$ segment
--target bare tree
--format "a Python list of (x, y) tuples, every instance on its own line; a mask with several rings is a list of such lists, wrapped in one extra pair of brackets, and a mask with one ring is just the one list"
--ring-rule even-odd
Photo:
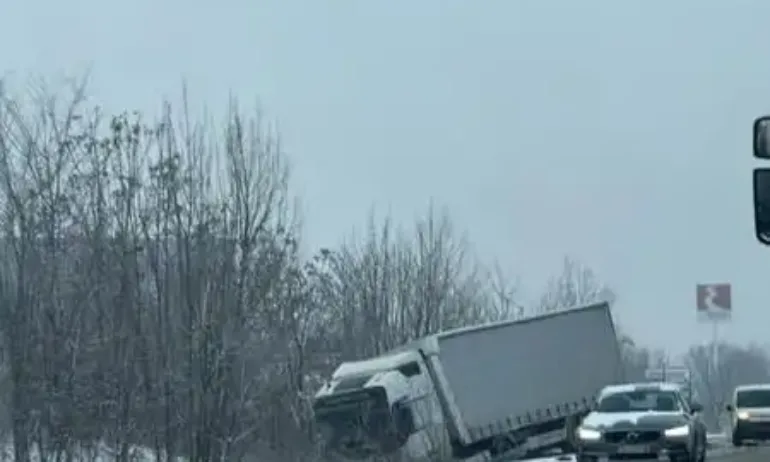
[[(730, 395), (736, 386), (749, 383), (761, 383), (770, 381), (770, 358), (765, 350), (755, 345), (741, 346), (728, 343), (720, 343), (716, 345), (703, 345), (691, 347), (686, 356), (686, 362), (693, 375), (695, 391), (703, 402), (707, 404), (704, 413), (710, 425), (715, 428), (719, 427), (724, 404), (728, 401)], [(714, 354), (716, 348), (716, 358)]]
[[(431, 206), (425, 218), (418, 220), (412, 233), (407, 233), (396, 228), (388, 218), (378, 225), (371, 217), (367, 235), (362, 244), (349, 242), (331, 255), (334, 289), (329, 292), (334, 300), (328, 305), (337, 307), (332, 324), (338, 327), (333, 336), (343, 357), (352, 357), (374, 355), (390, 349), (411, 339), (442, 330), (486, 321), (502, 315), (501, 306), (506, 309), (513, 306), (512, 299), (494, 306), (489, 280), (468, 252), (466, 242), (456, 234), (446, 213), (440, 214)], [(509, 289), (503, 294), (511, 299), (514, 295)]]
[[(569, 257), (565, 257), (560, 274), (549, 280), (536, 308), (536, 313), (547, 313), (603, 301), (614, 304), (616, 298), (614, 292), (600, 280), (593, 270)], [(618, 340), (623, 362), (625, 379), (631, 381), (644, 380), (646, 370), (650, 365), (650, 352), (647, 348), (637, 345), (631, 337), (623, 331), (621, 327), (617, 326)]]
[[(88, 105), (83, 84), (77, 84), (66, 101), (43, 90), (26, 99), (0, 95), (0, 309), (3, 366), (7, 369), (15, 461), (28, 461), (36, 451), (49, 460), (73, 462), (78, 450), (109, 444), (117, 462), (131, 461), (136, 445), (151, 447), (158, 461), (172, 461), (178, 455), (196, 462), (259, 460), (310, 460), (316, 450), (310, 402), (323, 376), (342, 360), (379, 354), (414, 338), (455, 327), (523, 316), (516, 285), (497, 268), (488, 272), (476, 259), (446, 213), (433, 207), (408, 230), (371, 216), (366, 234), (331, 250), (321, 249), (309, 259), (301, 251), (300, 231), (289, 186), (289, 168), (279, 140), (259, 112), (244, 115), (233, 101), (222, 123), (191, 117), (186, 94), (177, 112), (168, 103), (156, 120), (131, 112), (108, 116)], [(590, 270), (567, 258), (561, 274), (552, 280), (535, 311), (547, 312), (615, 297)], [(626, 338), (628, 361), (638, 369), (649, 358)]]
[(625, 380), (632, 381), (641, 381), (645, 380), (645, 373), (651, 362), (650, 358), (651, 354), (649, 350), (636, 344), (630, 336), (621, 333), (618, 334), (624, 367)]
[(92, 126), (81, 112), (84, 95), (84, 84), (73, 85), (72, 97), (63, 102), (46, 92), (44, 86), (29, 94), (28, 103), (0, 94), (0, 177), (2, 181), (3, 226), (2, 245), (6, 251), (2, 262), (4, 299), (2, 316), (13, 390), (13, 433), (16, 460), (28, 460), (32, 441), (41, 451), (68, 452), (75, 437), (78, 409), (77, 387), (81, 360), (81, 322), (85, 307), (79, 303), (84, 295), (78, 288), (74, 278), (82, 248), (71, 236), (71, 211), (75, 204), (69, 179), (80, 163)]
[(488, 285), (489, 299), (487, 315), (490, 321), (498, 321), (507, 320), (513, 318), (520, 318), (525, 316), (526, 308), (520, 301), (518, 281), (512, 279), (501, 268), (499, 264), (494, 264), (486, 279)]
[(549, 281), (536, 309), (539, 312), (550, 312), (581, 305), (604, 301), (611, 303), (615, 302), (615, 296), (611, 289), (602, 283), (593, 271), (570, 257), (564, 257), (561, 273)]
[[(13, 427), (16, 461), (28, 460), (33, 444), (41, 454), (72, 457), (74, 448), (107, 440), (117, 449), (116, 460), (128, 461), (134, 444), (153, 445), (160, 461), (181, 454), (195, 461), (238, 460), (255, 441), (279, 442), (283, 435), (270, 434), (271, 420), (283, 416), (286, 410), (267, 398), (284, 383), (302, 388), (304, 346), (308, 338), (319, 285), (298, 254), (297, 234), (288, 187), (288, 168), (277, 138), (266, 128), (260, 116), (244, 117), (233, 103), (223, 128), (191, 121), (186, 106), (175, 119), (169, 106), (157, 123), (146, 124), (135, 113), (106, 118), (84, 106), (83, 87), (79, 85), (64, 110), (44, 92), (25, 103), (3, 95), (0, 107), (0, 170), (3, 260), (0, 264), (0, 312), (12, 386)], [(275, 381), (294, 370), (294, 378)], [(280, 372), (277, 376), (263, 373), (271, 368)], [(282, 393), (296, 397), (296, 390)]]

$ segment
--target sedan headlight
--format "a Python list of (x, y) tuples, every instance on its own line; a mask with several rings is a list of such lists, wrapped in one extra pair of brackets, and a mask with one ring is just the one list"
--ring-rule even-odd
[(751, 417), (749, 413), (744, 411), (740, 411), (742, 412), (738, 412), (737, 415), (738, 419), (743, 420), (747, 420)]
[(664, 433), (666, 437), (683, 437), (689, 435), (690, 430), (688, 425), (667, 429)]
[(597, 430), (592, 429), (583, 427), (579, 427), (577, 431), (577, 435), (580, 440), (589, 441), (593, 441), (601, 439), (601, 432)]

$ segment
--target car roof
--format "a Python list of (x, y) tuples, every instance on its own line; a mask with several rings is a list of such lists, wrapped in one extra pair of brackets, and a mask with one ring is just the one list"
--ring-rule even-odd
[(759, 383), (755, 384), (746, 384), (735, 387), (735, 392), (755, 390), (770, 390), (770, 383)]
[(635, 383), (629, 383), (605, 386), (600, 393), (601, 396), (609, 394), (634, 392), (635, 391), (664, 391), (681, 392), (681, 387), (679, 384), (666, 382), (639, 382)]

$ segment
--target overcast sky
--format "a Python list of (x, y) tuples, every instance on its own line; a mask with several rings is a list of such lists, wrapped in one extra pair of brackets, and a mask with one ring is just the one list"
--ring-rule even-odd
[(733, 284), (734, 321), (720, 328), (723, 338), (767, 342), (770, 329), (770, 250), (756, 243), (752, 234), (751, 195), (751, 125), (753, 117), (770, 110), (770, 3), (766, 0), (591, 1), (455, 0), (386, 1), (138, 0), (119, 2), (88, 0), (4, 0), (0, 6), (0, 64), (11, 77), (78, 75), (91, 68), (91, 93), (109, 109), (134, 108), (155, 112), (161, 97), (179, 95), (180, 81), (186, 77), (194, 100), (221, 106), (231, 91), (248, 103), (258, 98), (266, 112), (278, 122), (293, 165), (296, 191), (303, 196), (307, 236), (313, 246), (333, 245), (353, 227), (363, 225), (372, 204), (406, 222), (424, 210), (431, 198), (448, 208), (457, 226), (465, 231), (484, 259), (496, 258), (513, 275), (520, 277), (531, 295), (558, 269), (563, 255), (570, 254), (592, 267), (618, 292), (618, 315), (623, 325), (641, 343), (677, 351), (710, 338), (711, 328), (695, 322), (695, 283), (727, 280)]

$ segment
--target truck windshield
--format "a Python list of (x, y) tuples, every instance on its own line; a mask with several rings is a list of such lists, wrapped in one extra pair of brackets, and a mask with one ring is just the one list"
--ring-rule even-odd
[(753, 390), (745, 390), (737, 392), (736, 401), (736, 407), (743, 408), (770, 407), (770, 390), (758, 389)]
[(603, 396), (598, 403), (597, 411), (604, 413), (635, 412), (653, 411), (668, 412), (675, 412), (680, 410), (678, 395), (674, 392), (669, 391), (651, 390), (637, 391), (619, 392)]
[(387, 453), (397, 449), (391, 444), (393, 440), (392, 421), (384, 389), (380, 387), (375, 387), (361, 390), (323, 397), (318, 399), (314, 405), (315, 418), (328, 449), (339, 454), (352, 459), (364, 459), (373, 455)]

